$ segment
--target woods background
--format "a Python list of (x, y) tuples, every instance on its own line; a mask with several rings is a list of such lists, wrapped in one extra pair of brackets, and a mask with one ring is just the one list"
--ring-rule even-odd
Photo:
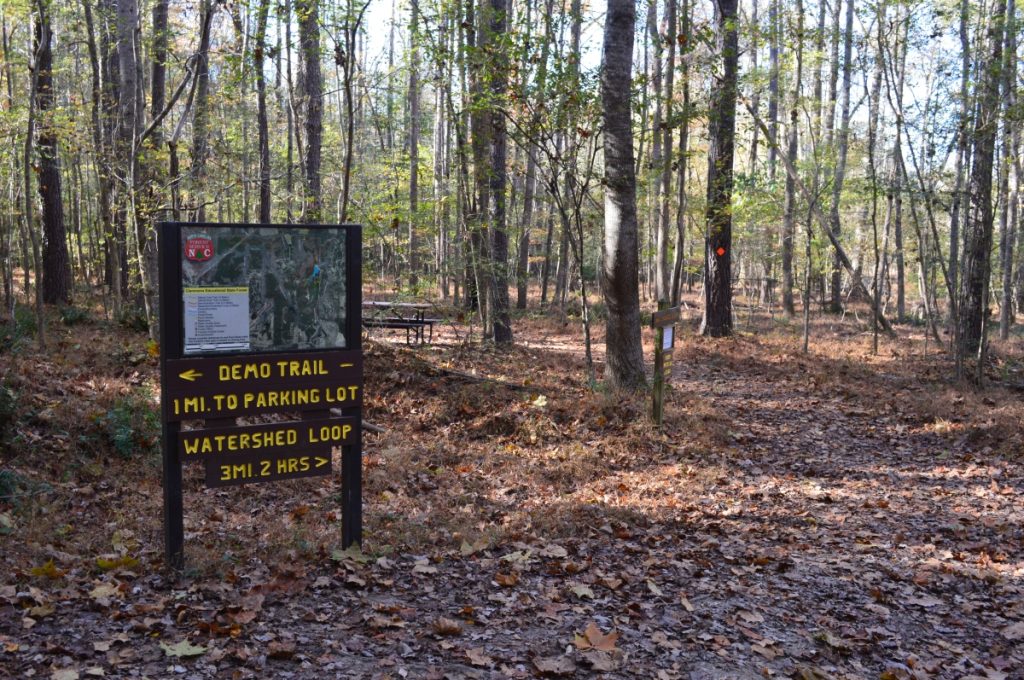
[[(112, 316), (153, 328), (156, 266), (155, 223), (168, 219), (238, 222), (356, 222), (364, 224), (367, 270), (417, 293), (433, 292), (482, 314), (490, 338), (512, 340), (509, 307), (527, 307), (529, 283), (539, 287), (539, 304), (562, 306), (583, 287), (585, 319), (605, 253), (602, 196), (613, 167), (602, 146), (610, 100), (600, 87), (605, 6), (566, 2), (392, 0), (198, 1), (81, 0), (66, 3), (18, 0), (2, 3), (0, 255), (5, 311), (14, 317), (21, 302), (40, 313), (44, 303), (70, 304), (77, 293), (100, 289)], [(958, 365), (984, 351), (984, 326), (995, 323), (1005, 339), (1024, 295), (1019, 266), (1020, 113), (1017, 101), (1019, 25), (1015, 0), (828, 2), (654, 0), (636, 6), (630, 110), (638, 237), (632, 240), (642, 298), (678, 303), (682, 290), (738, 288), (791, 318), (799, 309), (838, 312), (852, 302), (878, 300), (878, 325), (917, 320), (937, 338), (945, 326), (958, 349)], [(709, 185), (709, 159), (726, 142), (734, 173), (727, 186)], [(727, 334), (729, 324), (709, 318), (711, 334)], [(729, 252), (724, 271), (714, 266), (718, 249)], [(718, 119), (736, 107), (734, 130)], [(724, 194), (724, 213), (707, 201)]]

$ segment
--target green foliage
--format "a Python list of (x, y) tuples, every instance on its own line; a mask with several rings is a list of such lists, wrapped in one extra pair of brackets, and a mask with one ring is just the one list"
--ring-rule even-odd
[(86, 437), (85, 445), (98, 445), (104, 448), (110, 447), (114, 453), (125, 459), (131, 458), (136, 453), (146, 455), (157, 452), (160, 432), (158, 415), (148, 402), (143, 392), (119, 399), (106, 413), (94, 416), (94, 433)]
[(34, 312), (28, 305), (16, 305), (12, 319), (0, 325), (0, 352), (15, 350), (35, 336), (37, 326), (36, 318)]
[(140, 332), (147, 332), (149, 328), (148, 321), (144, 309), (134, 306), (125, 306), (119, 315), (117, 320), (120, 325), (128, 329)]
[(59, 309), (61, 320), (64, 325), (71, 326), (89, 322), (91, 320), (88, 310), (83, 308), (72, 306), (66, 306)]
[(8, 385), (0, 385), (0, 440), (2, 440), (8, 428), (15, 420), (17, 407), (17, 395)]
[(0, 502), (8, 503), (14, 500), (22, 489), (26, 486), (26, 481), (22, 476), (11, 470), (4, 469), (0, 469)]

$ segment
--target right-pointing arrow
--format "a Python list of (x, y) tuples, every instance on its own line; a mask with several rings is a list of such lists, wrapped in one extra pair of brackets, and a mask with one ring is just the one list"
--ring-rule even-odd
[(315, 468), (321, 467), (329, 463), (331, 459), (317, 456), (315, 459)]

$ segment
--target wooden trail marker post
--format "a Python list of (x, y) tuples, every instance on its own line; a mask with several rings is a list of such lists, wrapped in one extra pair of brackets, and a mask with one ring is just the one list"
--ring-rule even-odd
[(361, 339), (361, 227), (357, 225), (253, 225), (174, 223), (160, 224), (160, 324), (165, 552), (168, 566), (180, 570), (184, 565), (182, 462), (204, 461), (207, 487), (331, 475), (334, 448), (341, 449), (343, 549), (361, 541), (361, 413), (363, 382)]
[(671, 371), (672, 361), (672, 350), (674, 346), (674, 327), (680, 318), (680, 307), (668, 308), (664, 301), (659, 301), (659, 310), (652, 314), (652, 326), (655, 330), (655, 357), (654, 361), (652, 418), (659, 429), (663, 422), (665, 385)]

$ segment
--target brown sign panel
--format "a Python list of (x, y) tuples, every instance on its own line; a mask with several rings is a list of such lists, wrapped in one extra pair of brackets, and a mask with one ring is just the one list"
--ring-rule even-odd
[(187, 420), (228, 419), (251, 414), (301, 412), (360, 407), (362, 403), (362, 361), (358, 353), (349, 351), (331, 352), (226, 356), (213, 358), (168, 360), (166, 376), (169, 382), (164, 397), (164, 419), (168, 422)]
[(299, 451), (311, 453), (330, 453), (333, 447), (351, 444), (355, 440), (359, 424), (356, 418), (343, 417), (298, 421), (293, 421), (234, 427), (206, 428), (182, 431), (179, 438), (179, 453), (183, 462), (217, 457), (227, 459), (241, 456), (278, 454), (291, 451)]
[(656, 311), (652, 313), (652, 327), (656, 328), (660, 327), (671, 326), (680, 320), (680, 307), (673, 307)]
[(168, 397), (187, 397), (208, 395), (230, 391), (238, 392), (257, 391), (268, 386), (281, 387), (318, 387), (345, 384), (357, 384), (361, 382), (362, 372), (361, 352), (340, 350), (339, 351), (225, 355), (216, 357), (175, 359), (167, 361), (165, 390)]
[(309, 453), (251, 454), (218, 456), (206, 459), (206, 483), (208, 487), (219, 487), (306, 477), (331, 475), (332, 469), (332, 457), (330, 451), (322, 453)]

